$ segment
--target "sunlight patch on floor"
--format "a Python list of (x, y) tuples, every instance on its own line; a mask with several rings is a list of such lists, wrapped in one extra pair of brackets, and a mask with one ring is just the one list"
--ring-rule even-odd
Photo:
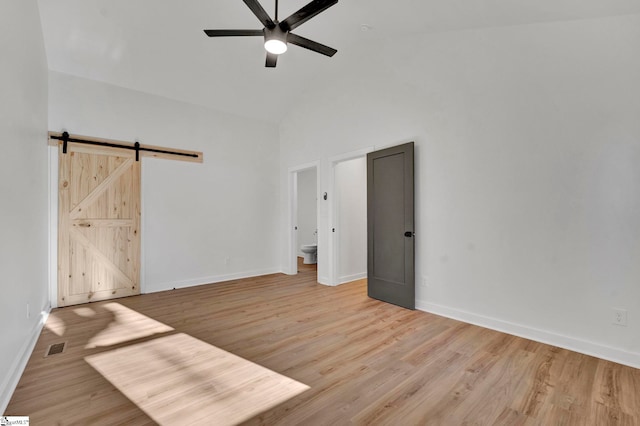
[(72, 309), (74, 313), (82, 317), (88, 318), (96, 315), (96, 313), (92, 308), (88, 307), (79, 307), (79, 308)]
[(65, 322), (54, 314), (50, 314), (46, 320), (45, 325), (46, 329), (61, 337), (65, 334), (66, 328)]
[(121, 392), (160, 425), (190, 424), (222, 425), (235, 425), (277, 405), (307, 390), (308, 386), (239, 357), (186, 334), (180, 333), (162, 337), (106, 352), (85, 357), (85, 361), (106, 378)]
[[(100, 307), (105, 310), (111, 315), (111, 319), (108, 325), (90, 339), (84, 349), (89, 349), (114, 345), (162, 333), (166, 333), (174, 330), (173, 328), (118, 303), (107, 303)], [(86, 316), (88, 312), (77, 313), (82, 316)]]

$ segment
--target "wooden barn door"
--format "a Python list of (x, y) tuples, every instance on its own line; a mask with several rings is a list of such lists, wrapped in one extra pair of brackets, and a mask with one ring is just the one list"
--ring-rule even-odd
[(139, 294), (140, 252), (140, 162), (135, 161), (135, 152), (126, 150), (98, 147), (69, 143), (66, 155), (59, 148), (59, 223), (58, 238), (59, 242), (58, 259), (59, 270), (58, 287), (58, 307)]

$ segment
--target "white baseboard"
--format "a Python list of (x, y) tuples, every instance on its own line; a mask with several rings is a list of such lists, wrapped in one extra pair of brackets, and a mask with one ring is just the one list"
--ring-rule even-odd
[(337, 284), (338, 285), (344, 284), (350, 282), (362, 279), (367, 278), (367, 272), (361, 272), (363, 273), (354, 274), (346, 276), (338, 277)]
[[(254, 277), (283, 272), (278, 268), (269, 268), (267, 269), (241, 272), (230, 274), (211, 276), (178, 281), (155, 284), (147, 284), (146, 293), (151, 293), (175, 289), (217, 283), (227, 281)], [(152, 290), (148, 288), (152, 286)]]
[(640, 369), (640, 354), (619, 349), (543, 330), (494, 318), (440, 305), (416, 300), (416, 308), (423, 311), (446, 317), (498, 331), (577, 352)]
[(3, 381), (0, 387), (0, 414), (5, 413), (6, 409), (15, 390), (24, 371), (50, 312), (51, 308), (47, 306), (43, 311), (41, 318), (32, 329), (29, 337), (22, 346), (18, 356), (14, 361), (11, 366), (9, 375)]

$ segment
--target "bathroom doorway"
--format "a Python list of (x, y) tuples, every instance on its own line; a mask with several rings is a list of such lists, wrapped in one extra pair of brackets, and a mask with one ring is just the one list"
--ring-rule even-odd
[(290, 179), (291, 221), (291, 241), (289, 253), (290, 264), (288, 269), (290, 274), (305, 273), (313, 273), (317, 281), (318, 267), (318, 209), (319, 185), (318, 172), (319, 168), (316, 162), (290, 169), (289, 175)]
[(313, 269), (317, 271), (317, 236), (318, 232), (317, 219), (317, 174), (315, 169), (307, 169), (296, 174), (297, 178), (297, 217), (296, 221), (297, 239), (297, 246), (298, 250), (297, 257), (298, 272)]

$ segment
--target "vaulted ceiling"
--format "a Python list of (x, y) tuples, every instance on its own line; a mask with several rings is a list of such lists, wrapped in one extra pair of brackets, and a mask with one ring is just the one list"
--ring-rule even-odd
[[(203, 29), (261, 28), (260, 22), (241, 0), (38, 0), (49, 66), (52, 70), (267, 121), (278, 122), (298, 99), (320, 82), (326, 82), (354, 63), (350, 59), (360, 48), (394, 38), (405, 40), (412, 35), (477, 28), (519, 25), (640, 13), (640, 0), (343, 0), (298, 28), (298, 34), (338, 49), (338, 54), (330, 58), (293, 46), (279, 60), (277, 69), (264, 68), (265, 54), (262, 39), (253, 37), (211, 39), (205, 36)], [(309, 0), (280, 0), (280, 19), (306, 5)], [(262, 0), (263, 7), (273, 16), (275, 0)]]

